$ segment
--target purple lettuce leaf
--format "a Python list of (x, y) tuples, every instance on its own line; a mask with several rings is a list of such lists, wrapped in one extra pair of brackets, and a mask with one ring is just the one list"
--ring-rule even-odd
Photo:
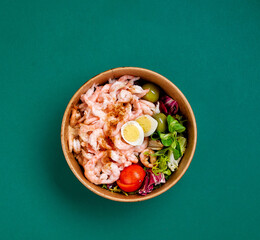
[(178, 105), (177, 101), (173, 100), (171, 97), (167, 96), (162, 96), (160, 99), (160, 111), (167, 115), (172, 115), (177, 113), (178, 111)]
[(152, 191), (154, 187), (155, 186), (161, 183), (165, 183), (165, 177), (163, 173), (158, 174), (160, 175), (155, 175), (150, 168), (149, 170), (147, 170), (146, 176), (143, 183), (142, 187), (140, 188), (138, 192), (139, 194), (144, 196), (151, 192), (153, 192)]

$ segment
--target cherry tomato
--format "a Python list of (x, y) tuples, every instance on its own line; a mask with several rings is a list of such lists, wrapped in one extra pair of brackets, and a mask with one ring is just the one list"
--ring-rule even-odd
[(123, 191), (128, 192), (132, 192), (137, 190), (141, 187), (142, 183), (132, 184), (126, 184), (122, 183), (119, 179), (117, 182), (118, 185)]
[(127, 167), (121, 172), (119, 180), (117, 182), (118, 186), (123, 190), (127, 192), (130, 192), (135, 191), (139, 188), (140, 188), (144, 179), (146, 174), (144, 170), (140, 165), (134, 164), (128, 167)]

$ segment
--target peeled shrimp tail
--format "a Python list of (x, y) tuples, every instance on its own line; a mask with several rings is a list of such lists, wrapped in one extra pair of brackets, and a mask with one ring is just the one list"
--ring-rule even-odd
[(135, 146), (133, 150), (133, 151), (139, 153), (146, 149), (148, 145), (149, 140), (148, 139), (150, 138), (146, 137), (145, 136), (143, 143), (139, 146)]
[(99, 162), (102, 157), (105, 157), (107, 153), (104, 151), (97, 153), (95, 156), (84, 165), (84, 171), (85, 177), (91, 182), (97, 185), (100, 184), (102, 184), (100, 177), (100, 174), (102, 165), (97, 163)]
[(133, 148), (132, 146), (128, 144), (123, 142), (121, 136), (120, 132), (119, 134), (113, 137), (113, 139), (115, 147), (116, 147), (121, 150), (129, 150)]
[(107, 164), (103, 166), (102, 171), (102, 175), (101, 173), (100, 180), (101, 184), (109, 184), (113, 183), (118, 180), (120, 175), (120, 171), (118, 167), (115, 163), (111, 162), (112, 163), (107, 163)]
[[(156, 156), (153, 156), (154, 152), (154, 151), (148, 148), (149, 149), (146, 149), (143, 151), (142, 152), (140, 155), (140, 159), (143, 165), (148, 168), (152, 168), (154, 164), (156, 161)], [(150, 163), (149, 161), (150, 158)]]

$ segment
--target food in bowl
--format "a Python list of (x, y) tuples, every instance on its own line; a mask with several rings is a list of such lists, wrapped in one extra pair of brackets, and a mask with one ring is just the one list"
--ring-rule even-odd
[(187, 142), (185, 133), (186, 129), (184, 125), (185, 122), (178, 113), (179, 109), (178, 102), (168, 96), (156, 85), (145, 81), (135, 76), (125, 75), (115, 79), (110, 79), (103, 85), (99, 85), (93, 84), (91, 88), (81, 95), (79, 102), (72, 108), (68, 130), (68, 141), (69, 149), (82, 167), (86, 178), (94, 184), (113, 192), (118, 192), (126, 195), (133, 194), (146, 195), (166, 182), (172, 174), (177, 168), (185, 151)]

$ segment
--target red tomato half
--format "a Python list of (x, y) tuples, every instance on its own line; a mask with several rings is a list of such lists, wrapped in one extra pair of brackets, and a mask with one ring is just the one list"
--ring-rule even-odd
[(144, 170), (140, 165), (134, 164), (128, 167), (127, 167), (121, 172), (119, 180), (117, 182), (118, 186), (124, 191), (126, 192), (130, 192), (135, 191), (140, 188), (144, 179), (146, 174)]
[(138, 184), (139, 183), (135, 184), (126, 184), (122, 183), (119, 179), (117, 182), (118, 185), (123, 191), (128, 192), (133, 192), (137, 190), (141, 187), (142, 183)]

